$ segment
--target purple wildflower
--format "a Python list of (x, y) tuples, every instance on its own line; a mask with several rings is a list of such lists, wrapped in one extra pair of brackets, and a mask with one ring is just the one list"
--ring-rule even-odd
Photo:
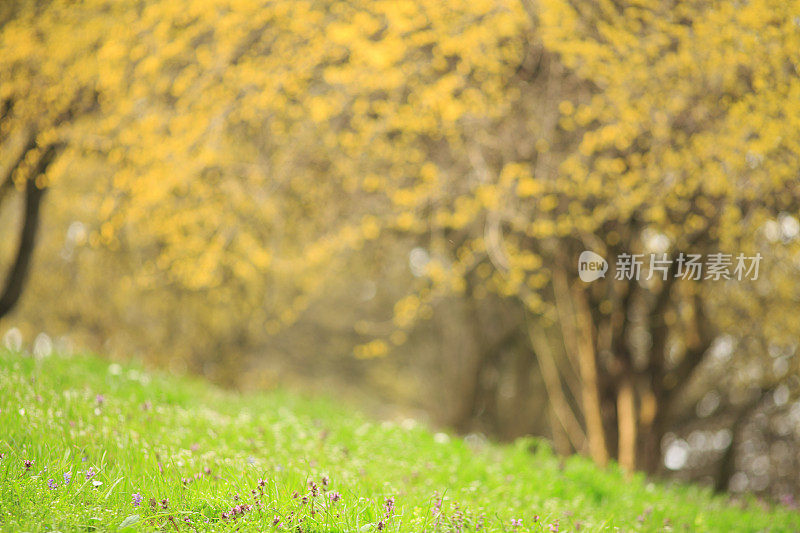
[(236, 505), (228, 511), (222, 513), (222, 520), (231, 519), (236, 519), (239, 515), (243, 515), (247, 512), (251, 511), (252, 507), (251, 505)]
[(168, 509), (169, 505), (169, 500), (166, 498), (165, 498), (161, 500), (161, 506), (164, 510)]
[(258, 483), (259, 487), (265, 487), (265, 486), (267, 482), (265, 479), (259, 479)]
[(431, 512), (434, 516), (440, 513), (443, 502), (442, 498), (439, 498), (438, 493), (439, 492), (435, 492), (434, 494), (435, 502), (433, 507), (432, 507)]
[(329, 492), (328, 496), (332, 503), (334, 503), (338, 502), (341, 498), (341, 494), (338, 492)]
[(329, 477), (326, 475), (324, 475), (321, 480), (321, 483), (324, 489), (327, 489), (330, 483)]
[(277, 526), (280, 524), (281, 520), (279, 516), (277, 515), (276, 514), (273, 518), (272, 523), (273, 526)]
[(377, 524), (377, 529), (378, 531), (382, 531), (386, 526), (386, 522), (382, 519), (383, 520), (379, 520)]
[[(4, 453), (0, 453), (0, 460), (2, 460), (5, 456), (5, 454)], [(1, 410), (0, 412), (1, 414)]]
[(395, 508), (395, 498), (393, 497), (389, 497), (387, 498), (386, 498), (384, 503), (384, 507), (387, 517), (393, 513)]
[(50, 490), (55, 490), (58, 488), (58, 484), (53, 478), (49, 479), (47, 483)]
[(66, 485), (70, 484), (71, 480), (71, 472), (65, 472), (63, 475), (64, 484)]
[(516, 530), (517, 528), (522, 527), (523, 523), (522, 519), (511, 519), (511, 523), (512, 527)]
[(104, 395), (102, 394), (97, 394), (95, 399), (98, 406), (102, 406), (104, 402)]
[(23, 462), (23, 464), (25, 471), (29, 471), (31, 469), (33, 462), (33, 461), (26, 459)]
[(463, 513), (460, 509), (459, 505), (456, 501), (454, 504), (453, 520), (455, 523), (455, 527), (456, 531), (461, 531), (463, 527), (464, 523), (464, 518)]
[(89, 467), (85, 475), (86, 480), (90, 479), (96, 475), (96, 471), (92, 468), (94, 467)]
[(143, 500), (143, 496), (139, 493), (137, 492), (132, 495), (132, 505), (135, 507), (139, 507), (141, 504)]

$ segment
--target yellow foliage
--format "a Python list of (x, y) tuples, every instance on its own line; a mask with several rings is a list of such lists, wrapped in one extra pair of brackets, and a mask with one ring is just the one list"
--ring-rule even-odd
[[(67, 144), (64, 161), (41, 179), (56, 186), (86, 168), (95, 181), (96, 226), (89, 239), (92, 245), (121, 246), (143, 260), (134, 286), (164, 283), (232, 302), (245, 291), (244, 312), (263, 311), (258, 326), (272, 332), (297, 320), (345, 260), (391, 232), (446, 241), (447, 261), (431, 262), (424, 275), (439, 294), (465, 291), (465, 279), (475, 264), (486, 291), (522, 299), (530, 308), (541, 312), (550, 277), (554, 246), (541, 243), (590, 235), (610, 245), (639, 242), (619, 228), (658, 227), (677, 250), (716, 224), (719, 249), (752, 243), (756, 236), (736, 229), (753, 221), (764, 221), (795, 205), (800, 142), (800, 38), (797, 1), (755, 0), (741, 4), (720, 2), (673, 4), (643, 0), (622, 9), (588, 0), (541, 0), (530, 14), (520, 0), (376, 0), (337, 1), (189, 0), (88, 0), (78, 3), (56, 0), (41, 8), (23, 1), (18, 15), (0, 28), (0, 101), (14, 104), (0, 121), (0, 140), (31, 130), (41, 147), (58, 141)], [(431, 313), (432, 299), (412, 295), (394, 305), (393, 323), (404, 330)], [(540, 44), (566, 76), (538, 85), (528, 63)], [(355, 355), (374, 358), (388, 351), (386, 343), (367, 343)], [(33, 162), (27, 161), (14, 181), (20, 186)]]

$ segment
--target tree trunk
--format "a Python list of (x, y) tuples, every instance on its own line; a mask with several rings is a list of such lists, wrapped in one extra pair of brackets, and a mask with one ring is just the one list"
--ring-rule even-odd
[(637, 435), (637, 426), (634, 387), (632, 375), (629, 369), (625, 369), (621, 377), (617, 393), (618, 451), (618, 460), (621, 467), (630, 473), (636, 469)]
[(0, 318), (9, 313), (20, 299), (28, 273), (35, 245), (36, 235), (39, 223), (41, 202), (46, 189), (36, 185), (36, 178), (44, 173), (57, 154), (57, 146), (50, 146), (43, 153), (26, 182), (24, 218), (20, 234), (19, 243), (14, 261), (5, 282), (0, 298)]
[(657, 474), (661, 467), (661, 442), (664, 432), (664, 424), (663, 420), (664, 406), (658, 395), (654, 393), (652, 389), (646, 389), (641, 395), (641, 402), (639, 419), (640, 425), (638, 460), (638, 467), (649, 474)]
[(27, 181), (25, 197), (25, 217), (21, 231), (19, 244), (14, 262), (6, 280), (0, 300), (0, 318), (9, 313), (19, 300), (26, 280), (35, 243), (35, 237), (38, 226), (40, 204), (44, 193), (44, 189), (40, 189), (35, 185), (35, 180), (31, 179)]
[(581, 378), (583, 388), (582, 401), (591, 457), (598, 465), (603, 466), (607, 464), (609, 456), (603, 423), (599, 389), (599, 383), (592, 318), (589, 306), (581, 289), (577, 288), (571, 293), (575, 303), (575, 310), (578, 338), (578, 350)]
[(549, 400), (552, 417), (558, 424), (559, 428), (553, 428), (553, 433), (563, 431), (575, 451), (582, 452), (586, 438), (579, 421), (571, 408), (564, 392), (559, 374), (549, 342), (541, 326), (531, 321), (528, 326), (529, 339), (539, 366)]

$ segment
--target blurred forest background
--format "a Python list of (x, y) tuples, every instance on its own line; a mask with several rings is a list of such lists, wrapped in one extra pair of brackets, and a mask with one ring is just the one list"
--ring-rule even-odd
[[(135, 357), (177, 373), (196, 373), (230, 387), (294, 387), (357, 398), (368, 406), (385, 406), (466, 433), (504, 439), (530, 434), (548, 436), (561, 454), (582, 453), (603, 464), (616, 459), (623, 467), (786, 500), (800, 496), (800, 282), (800, 2), (779, 0), (720, 1), (604, 0), (274, 0), (4, 0), (0, 5), (0, 291), (0, 334), (8, 347), (26, 346), (37, 354), (86, 347), (118, 358)], [(762, 254), (758, 280), (680, 280), (673, 264), (666, 279), (579, 281), (576, 261), (584, 249), (610, 259), (622, 253)]]

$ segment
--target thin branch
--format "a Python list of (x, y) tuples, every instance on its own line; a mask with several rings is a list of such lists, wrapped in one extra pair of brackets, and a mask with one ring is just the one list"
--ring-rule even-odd
[[(13, 180), (14, 171), (22, 164), (29, 151), (34, 149), (36, 145), (34, 135), (30, 132), (26, 132), (24, 141), (20, 150), (18, 151), (16, 156), (10, 164), (4, 168), (0, 168), (0, 208), (5, 199), (12, 190), (14, 185)], [(4, 145), (13, 141), (7, 140)]]

